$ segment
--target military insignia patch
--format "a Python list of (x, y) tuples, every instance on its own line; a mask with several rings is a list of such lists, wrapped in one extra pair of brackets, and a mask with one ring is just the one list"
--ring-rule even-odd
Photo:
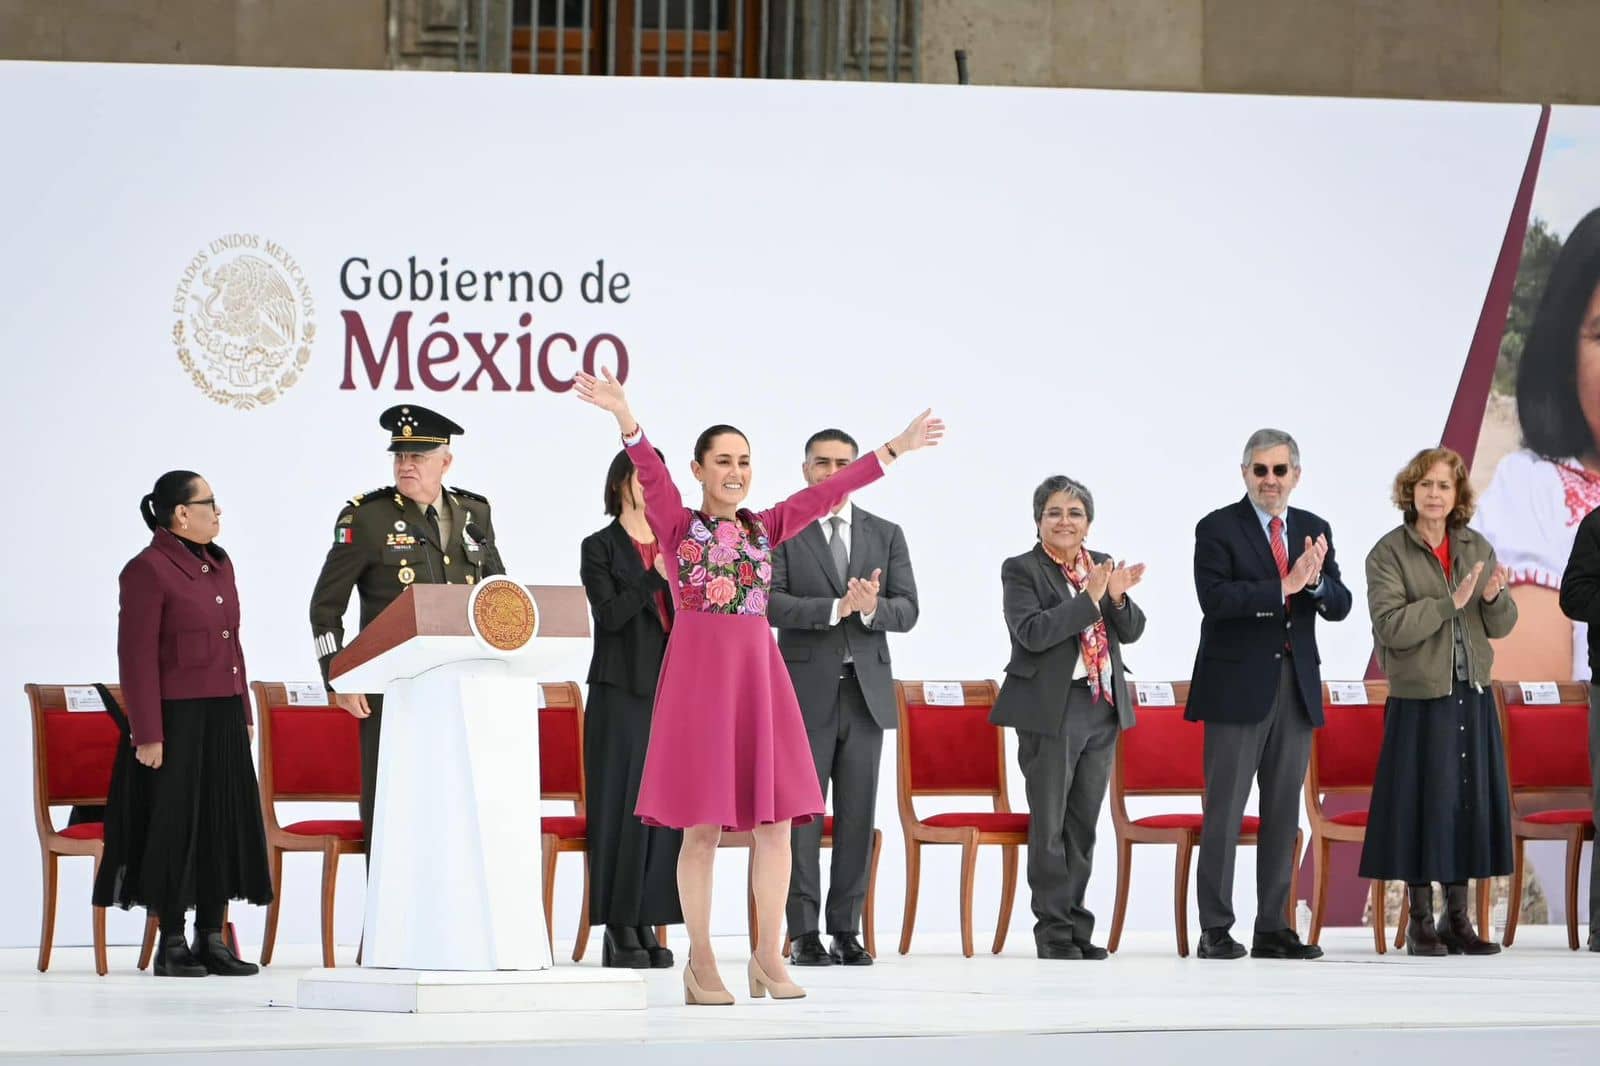
[(342, 525), (336, 526), (335, 537), (335, 544), (350, 544), (354, 542), (354, 531), (350, 526)]
[(415, 581), (415, 572), (410, 566), (402, 566), (397, 573), (397, 577), (401, 584), (408, 585)]

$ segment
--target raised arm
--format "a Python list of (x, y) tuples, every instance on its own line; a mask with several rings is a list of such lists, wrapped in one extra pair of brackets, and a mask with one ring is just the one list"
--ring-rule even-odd
[(944, 421), (932, 416), (931, 407), (919, 415), (897, 436), (865, 457), (851, 463), (833, 477), (796, 493), (774, 507), (758, 513), (757, 517), (766, 529), (774, 546), (796, 536), (809, 522), (817, 520), (837, 506), (850, 493), (878, 479), (889, 465), (909, 452), (939, 444), (944, 432)]
[(581, 399), (611, 413), (615, 418), (627, 451), (635, 466), (645, 498), (647, 520), (665, 551), (674, 552), (687, 529), (688, 519), (682, 498), (660, 457), (645, 436), (629, 407), (623, 386), (607, 368), (601, 367), (603, 379), (581, 372), (575, 376), (575, 389)]

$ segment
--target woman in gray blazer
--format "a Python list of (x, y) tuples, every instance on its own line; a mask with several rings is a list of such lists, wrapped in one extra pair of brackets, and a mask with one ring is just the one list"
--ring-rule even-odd
[(1096, 825), (1105, 795), (1118, 730), (1134, 725), (1134, 716), (1126, 686), (1121, 648), (1143, 634), (1145, 615), (1126, 593), (1143, 578), (1144, 564), (1126, 566), (1083, 546), (1094, 518), (1093, 496), (1083, 484), (1059, 475), (1044, 479), (1032, 496), (1038, 543), (1028, 552), (1006, 560), (1002, 567), (1004, 613), (1011, 641), (1011, 657), (990, 721), (1018, 730), (1018, 752), (1029, 805), (1028, 869), (1038, 957), (1052, 959), (1105, 959), (1107, 952), (1090, 941), (1095, 917), (1082, 905), (1092, 866)]

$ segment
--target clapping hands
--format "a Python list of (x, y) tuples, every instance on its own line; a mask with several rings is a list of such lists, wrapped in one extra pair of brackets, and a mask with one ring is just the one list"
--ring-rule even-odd
[(1310, 587), (1314, 587), (1321, 581), (1321, 573), (1330, 548), (1325, 535), (1320, 535), (1314, 540), (1309, 537), (1305, 538), (1304, 549), (1287, 576), (1282, 579), (1283, 592), (1286, 597)]
[(871, 614), (876, 612), (882, 571), (878, 568), (874, 570), (869, 578), (850, 577), (848, 581), (846, 595), (840, 600), (839, 615), (841, 620), (854, 613)]

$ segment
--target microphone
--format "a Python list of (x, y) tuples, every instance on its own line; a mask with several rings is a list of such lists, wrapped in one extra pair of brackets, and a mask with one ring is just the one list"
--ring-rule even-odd
[(463, 530), (465, 536), (474, 544), (484, 549), (492, 548), (492, 540), (476, 522), (469, 519)]

